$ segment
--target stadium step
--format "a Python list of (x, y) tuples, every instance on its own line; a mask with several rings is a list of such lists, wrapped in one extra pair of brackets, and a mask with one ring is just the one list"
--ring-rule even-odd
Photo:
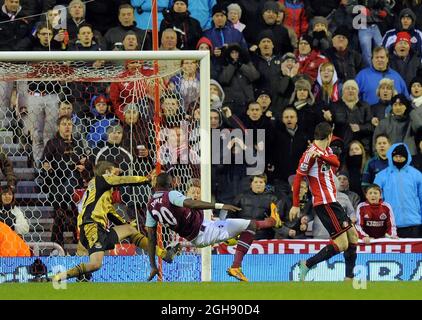
[[(51, 242), (51, 236), (52, 232), (48, 231), (49, 232), (44, 232), (40, 233), (36, 232), (30, 232), (24, 235), (24, 240), (28, 242)], [(73, 237), (73, 233), (71, 232), (64, 232), (63, 235), (65, 244), (68, 243), (72, 243)]]
[[(33, 193), (37, 194), (40, 193), (40, 189), (36, 182), (34, 181), (19, 181), (17, 182), (16, 191), (18, 193)], [(8, 185), (6, 181), (1, 181), (0, 185), (1, 187), (2, 188)]]
[(28, 205), (42, 205), (46, 203), (47, 203), (47, 195), (42, 193), (15, 193), (16, 201), (17, 202), (19, 206)]
[[(36, 169), (34, 168), (14, 168), (14, 172), (17, 178), (17, 180), (34, 181), (36, 177), (38, 174)], [(3, 174), (0, 174), (0, 180), (5, 180), (5, 178)]]
[(2, 147), (5, 152), (10, 156), (16, 155), (18, 154), (22, 154), (23, 150), (24, 152), (22, 145), (18, 144), (11, 143), (13, 144), (3, 144)]
[(16, 121), (12, 118), (6, 117), (7, 118), (2, 118), (0, 121), (1, 128), (10, 128), (13, 122), (14, 122)]
[[(10, 156), (9, 159), (13, 163), (13, 167), (16, 169), (17, 168), (28, 168), (28, 156)], [(1, 140), (0, 138), (0, 142), (1, 144)]]
[(14, 135), (12, 131), (0, 131), (0, 145), (11, 144), (15, 143), (13, 141), (13, 139)]
[(52, 217), (54, 213), (54, 208), (50, 206), (22, 206), (21, 209), (24, 213), (27, 218), (30, 219), (34, 218), (35, 219), (46, 219)]
[(50, 231), (54, 222), (55, 221), (51, 218), (45, 219), (37, 219), (31, 218), (33, 219), (29, 219), (30, 228), (30, 232), (35, 232), (39, 233), (47, 231)]

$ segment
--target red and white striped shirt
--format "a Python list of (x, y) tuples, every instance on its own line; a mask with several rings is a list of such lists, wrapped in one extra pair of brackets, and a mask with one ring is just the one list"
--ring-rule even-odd
[[(329, 147), (324, 151), (314, 144), (312, 144), (304, 153), (301, 158), (298, 165), (297, 174), (303, 177), (306, 176), (308, 180), (313, 199), (313, 206), (317, 206), (323, 204), (327, 204), (336, 202), (336, 188), (334, 180), (334, 173), (340, 165), (338, 159)], [(318, 152), (320, 156), (313, 159), (309, 153), (313, 151)]]

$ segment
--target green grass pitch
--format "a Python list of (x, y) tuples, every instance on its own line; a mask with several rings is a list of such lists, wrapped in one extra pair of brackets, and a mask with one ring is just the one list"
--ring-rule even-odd
[(246, 283), (212, 283), (79, 283), (67, 284), (67, 289), (56, 290), (51, 283), (5, 284), (0, 284), (0, 299), (35, 299), (86, 300), (109, 299), (170, 300), (253, 300), (327, 299), (422, 299), (422, 282), (367, 282), (367, 288), (358, 290), (354, 289), (351, 282), (314, 282), (304, 283), (294, 282), (266, 283), (262, 282)]

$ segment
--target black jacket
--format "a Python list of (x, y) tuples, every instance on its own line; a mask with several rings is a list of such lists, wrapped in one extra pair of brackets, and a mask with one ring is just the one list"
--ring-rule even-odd
[(293, 52), (294, 48), (292, 47), (290, 37), (287, 29), (282, 25), (278, 25), (276, 24), (272, 25), (268, 25), (263, 22), (261, 22), (257, 29), (253, 29), (248, 23), (243, 32), (245, 39), (249, 39), (248, 42), (249, 45), (259, 45), (259, 37), (263, 31), (271, 31), (273, 36), (274, 52), (275, 54), (279, 54), (281, 56), (288, 52)]
[[(359, 100), (352, 111), (341, 99), (337, 102), (329, 105), (329, 110), (331, 111), (333, 118), (333, 122), (335, 126), (334, 131), (334, 135), (343, 139), (345, 146), (348, 146), (352, 140), (358, 140), (362, 142), (366, 150), (370, 150), (372, 136), (374, 128), (371, 123), (372, 115), (369, 105)], [(353, 133), (349, 124), (358, 124), (360, 127), (360, 131)]]
[[(132, 31), (136, 34), (138, 39), (138, 43), (142, 50), (149, 50), (151, 47), (151, 41), (149, 36), (146, 31), (136, 27), (136, 21), (131, 27), (125, 27), (120, 24), (117, 26), (108, 30), (105, 35), (104, 38), (107, 50), (113, 50), (116, 43), (122, 43), (125, 36), (128, 31)], [(142, 44), (144, 44), (143, 46), (142, 48)]]
[[(421, 60), (421, 56), (416, 53), (411, 49), (408, 56), (404, 60), (398, 56), (393, 52), (390, 52), (389, 66), (396, 71), (402, 76), (405, 81), (407, 86), (409, 87), (411, 80), (416, 77), (417, 74), (421, 71), (422, 67)], [(394, 50), (394, 48), (391, 49)]]
[(0, 25), (0, 51), (12, 51), (16, 50), (15, 45), (20, 41), (30, 34), (31, 28), (30, 22), (26, 19), (20, 19), (25, 16), (22, 10), (18, 11), (13, 21), (11, 19), (7, 14), (3, 12), (3, 8), (4, 7), (0, 6), (0, 22), (2, 22)]
[[(232, 109), (237, 115), (241, 115), (248, 102), (254, 100), (253, 83), (258, 80), (260, 75), (259, 73), (253, 64), (249, 59), (248, 54), (236, 44), (234, 45), (230, 45), (224, 52), (224, 64), (220, 74), (218, 77), (218, 81), (221, 85), (225, 93), (225, 102), (229, 103), (233, 106)], [(230, 57), (232, 49), (238, 51), (240, 55), (238, 61), (234, 62)]]
[(324, 55), (334, 64), (337, 75), (340, 82), (343, 83), (347, 80), (354, 79), (359, 71), (363, 69), (364, 66), (361, 54), (358, 52), (349, 48), (343, 53), (345, 54), (340, 54), (333, 46), (324, 52)]
[(281, 68), (281, 63), (280, 56), (274, 54), (268, 62), (262, 55), (261, 56), (258, 48), (255, 54), (251, 54), (251, 59), (256, 68), (260, 75), (259, 79), (255, 83), (256, 88), (261, 88), (271, 89), (271, 98), (277, 95), (276, 91), (277, 87), (271, 85), (274, 83), (280, 78)]
[(299, 161), (303, 153), (307, 148), (308, 144), (308, 140), (302, 129), (299, 126), (292, 137), (284, 124), (281, 121), (275, 132), (275, 141), (277, 148), (276, 152), (272, 152), (273, 158), (273, 163), (275, 167), (275, 173), (273, 177), (286, 181), (290, 175), (295, 174)]
[[(269, 193), (265, 193), (257, 194), (250, 190), (237, 196), (233, 204), (243, 209), (237, 213), (230, 213), (227, 218), (237, 218), (248, 219), (263, 220), (271, 215), (271, 204), (276, 205), (277, 199), (274, 195)], [(256, 234), (255, 239), (274, 239), (274, 231), (271, 229), (263, 229), (257, 231)]]
[[(202, 34), (202, 29), (200, 24), (198, 20), (190, 16), (189, 10), (183, 14), (174, 12), (171, 8), (163, 11), (164, 18), (161, 23), (160, 28), (160, 32), (163, 32), (165, 29), (170, 28), (175, 30), (177, 34), (178, 38), (178, 48), (185, 50), (195, 50), (197, 43), (200, 38)], [(183, 34), (177, 30), (181, 30), (184, 34)]]
[[(89, 181), (91, 175), (92, 165), (85, 153), (84, 149), (76, 140), (66, 141), (57, 133), (56, 136), (48, 141), (44, 149), (43, 158), (43, 162), (49, 162), (51, 169), (47, 171), (41, 169), (41, 176), (44, 180), (42, 187), (43, 192), (48, 194), (48, 198), (52, 206), (67, 209), (72, 202), (71, 198), (73, 193), (74, 189), (83, 187), (85, 181)], [(87, 158), (84, 171), (80, 172), (76, 170), (76, 166), (84, 156)]]

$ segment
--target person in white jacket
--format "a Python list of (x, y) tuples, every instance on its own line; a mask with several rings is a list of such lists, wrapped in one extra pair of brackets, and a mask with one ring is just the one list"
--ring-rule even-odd
[(7, 188), (1, 191), (0, 221), (6, 224), (13, 230), (18, 234), (22, 236), (29, 232), (29, 224), (23, 212), (15, 203), (15, 194), (11, 189)]

